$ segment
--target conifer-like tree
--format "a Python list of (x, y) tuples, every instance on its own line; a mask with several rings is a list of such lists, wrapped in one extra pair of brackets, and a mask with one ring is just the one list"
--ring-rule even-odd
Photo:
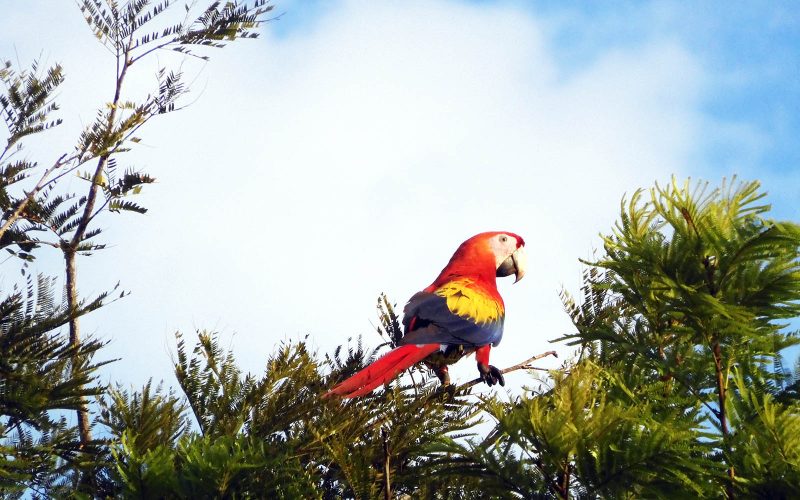
[[(188, 91), (179, 68), (181, 59), (209, 59), (205, 49), (222, 47), (233, 40), (257, 37), (256, 29), (273, 7), (262, 0), (247, 4), (236, 2), (209, 2), (204, 8), (186, 4), (176, 9), (174, 0), (132, 0), (122, 3), (112, 0), (79, 0), (80, 13), (109, 55), (109, 70), (115, 77), (106, 103), (72, 146), (42, 167), (22, 156), (26, 139), (61, 124), (51, 116), (59, 109), (53, 97), (64, 76), (59, 64), (43, 70), (34, 62), (29, 69), (18, 69), (7, 61), (0, 70), (0, 112), (9, 132), (0, 152), (0, 246), (29, 264), (42, 248), (60, 251), (64, 264), (65, 301), (57, 307), (49, 307), (47, 286), (30, 284), (28, 293), (12, 291), (3, 302), (7, 312), (0, 342), (9, 353), (0, 385), (0, 397), (8, 397), (0, 406), (10, 412), (0, 414), (3, 446), (34, 450), (32, 443), (39, 443), (34, 461), (47, 462), (53, 457), (68, 458), (74, 454), (60, 453), (50, 438), (55, 424), (45, 424), (54, 410), (76, 410), (78, 444), (71, 447), (87, 454), (78, 461), (86, 464), (99, 442), (92, 439), (87, 400), (100, 389), (91, 385), (95, 367), (89, 359), (100, 346), (81, 337), (80, 316), (102, 305), (107, 293), (87, 301), (79, 296), (77, 255), (89, 255), (105, 246), (96, 240), (101, 231), (95, 224), (103, 212), (147, 211), (129, 198), (155, 179), (131, 166), (118, 168), (122, 155), (135, 147), (148, 121), (181, 108), (181, 99)], [(156, 53), (175, 53), (174, 65), (159, 68), (157, 86), (141, 100), (128, 98), (127, 78)], [(72, 388), (70, 393), (42, 401), (48, 387), (32, 367), (52, 365), (48, 355), (68, 364), (53, 370), (48, 383)], [(66, 192), (60, 180), (76, 173), (87, 182), (84, 192)], [(63, 325), (68, 326), (68, 342), (64, 345), (56, 330)], [(24, 462), (6, 454), (5, 461), (21, 467)], [(59, 436), (71, 436), (61, 420)], [(23, 426), (33, 426), (33, 433)]]
[[(714, 444), (707, 457), (725, 469), (725, 478), (717, 483), (729, 498), (772, 491), (768, 496), (779, 496), (798, 483), (800, 438), (777, 428), (777, 419), (791, 428), (800, 415), (796, 401), (780, 406), (775, 401), (784, 394), (785, 371), (780, 367), (781, 351), (799, 342), (795, 332), (788, 330), (788, 322), (800, 314), (800, 225), (771, 220), (758, 182), (739, 182), (735, 179), (711, 191), (706, 183), (657, 185), (646, 195), (641, 189), (623, 203), (620, 218), (611, 234), (604, 238), (605, 254), (586, 272), (585, 299), (580, 305), (565, 294), (565, 302), (578, 332), (567, 338), (584, 349), (585, 355), (624, 377), (640, 399), (658, 410), (657, 419), (678, 422), (701, 411), (697, 441)], [(772, 430), (753, 433), (760, 425)], [(775, 465), (765, 477), (766, 463)]]

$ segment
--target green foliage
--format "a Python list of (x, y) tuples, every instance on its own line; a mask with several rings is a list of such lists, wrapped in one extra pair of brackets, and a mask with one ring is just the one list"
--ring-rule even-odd
[[(104, 403), (101, 422), (108, 426), (115, 437), (111, 450), (113, 468), (105, 473), (112, 479), (108, 494), (129, 498), (149, 498), (155, 496), (174, 498), (234, 498), (261, 491), (272, 498), (317, 497), (316, 488), (298, 458), (297, 451), (286, 436), (268, 426), (290, 426), (303, 416), (289, 412), (284, 420), (274, 418), (295, 388), (289, 381), (284, 390), (282, 380), (289, 374), (298, 377), (308, 376), (309, 370), (303, 368), (309, 359), (303, 356), (304, 346), (289, 345), (268, 362), (268, 372), (260, 380), (250, 375), (243, 376), (235, 366), (232, 353), (222, 353), (215, 336), (198, 331), (198, 341), (190, 356), (180, 335), (176, 371), (187, 402), (158, 388), (154, 391), (149, 383), (139, 392), (111, 391), (111, 400)], [(192, 412), (200, 428), (200, 433), (190, 431), (186, 417), (187, 408)], [(260, 415), (267, 410), (273, 418), (267, 422)]]
[(297, 460), (269, 449), (270, 445), (264, 441), (243, 435), (212, 437), (193, 434), (183, 436), (174, 449), (167, 445), (160, 445), (145, 451), (136, 450), (136, 445), (130, 445), (131, 435), (127, 429), (112, 448), (115, 469), (112, 474), (116, 479), (118, 487), (115, 496), (123, 498), (236, 498), (257, 495), (272, 498), (315, 498), (319, 497), (315, 486)]
[(140, 391), (131, 393), (120, 388), (108, 388), (106, 397), (98, 398), (101, 409), (98, 422), (106, 427), (114, 438), (123, 440), (123, 436), (127, 431), (126, 446), (141, 454), (145, 453), (161, 445), (174, 446), (178, 438), (186, 433), (189, 427), (189, 422), (185, 414), (186, 409), (184, 401), (171, 391), (164, 393), (160, 384), (154, 391), (150, 380)]
[(774, 357), (774, 353), (797, 342), (793, 335), (782, 332), (779, 320), (797, 316), (800, 306), (795, 302), (800, 286), (797, 258), (800, 229), (796, 224), (775, 222), (761, 218), (769, 207), (756, 204), (763, 196), (755, 182), (715, 190), (706, 195), (704, 184), (690, 197), (688, 182), (682, 189), (674, 183), (668, 188), (653, 188), (650, 202), (642, 201), (642, 191), (637, 191), (622, 212), (613, 234), (604, 238), (607, 256), (593, 264), (608, 272), (601, 277), (596, 273), (588, 285), (603, 293), (611, 292), (617, 309), (625, 315), (615, 325), (600, 332), (581, 332), (572, 343), (582, 344), (589, 340), (605, 340), (624, 345), (651, 359), (674, 359), (676, 355), (688, 354), (694, 346), (709, 346), (715, 343), (732, 346), (754, 342), (758, 361)]
[[(154, 50), (170, 50), (189, 55), (196, 55), (190, 50), (191, 46), (205, 46), (221, 48), (231, 41), (244, 38), (255, 38), (259, 35), (253, 30), (264, 22), (264, 15), (272, 10), (273, 6), (267, 4), (267, 0), (257, 0), (250, 6), (233, 1), (223, 2), (216, 1), (209, 4), (204, 11), (190, 20), (190, 5), (185, 5), (186, 16), (179, 22), (143, 33), (146, 26), (176, 3), (171, 0), (164, 0), (156, 3), (146, 0), (131, 1), (120, 7), (115, 1), (81, 0), (79, 4), (87, 22), (97, 38), (112, 51), (121, 52), (129, 48), (135, 50), (134, 60)], [(206, 60), (208, 56), (196, 56)]]
[(788, 404), (780, 404), (772, 394), (751, 387), (737, 370), (734, 379), (738, 397), (732, 399), (732, 422), (736, 431), (732, 438), (732, 448), (737, 451), (732, 455), (733, 463), (739, 479), (739, 485), (744, 495), (750, 498), (794, 498), (800, 496), (800, 405), (795, 401)]
[[(106, 246), (96, 241), (102, 230), (93, 224), (103, 212), (146, 212), (146, 208), (130, 199), (155, 179), (129, 166), (119, 176), (116, 159), (141, 141), (137, 134), (152, 118), (180, 109), (180, 100), (188, 91), (181, 72), (161, 66), (157, 73), (158, 83), (151, 93), (136, 102), (126, 99), (126, 76), (142, 59), (159, 50), (172, 50), (207, 59), (188, 50), (202, 46), (219, 47), (239, 38), (253, 38), (270, 7), (262, 0), (253, 3), (211, 2), (191, 19), (194, 3), (184, 11), (185, 21), (177, 27), (171, 21), (159, 30), (155, 20), (165, 20), (172, 2), (89, 0), (78, 2), (92, 30), (110, 52), (117, 71), (111, 101), (104, 105), (80, 135), (76, 145), (41, 167), (26, 157), (21, 159), (26, 139), (62, 123), (50, 116), (58, 110), (54, 97), (64, 77), (60, 64), (42, 70), (35, 61), (30, 69), (18, 70), (9, 61), (0, 66), (0, 112), (8, 133), (0, 147), (0, 247), (22, 260), (23, 277), (43, 246), (60, 250), (65, 262), (65, 304), (54, 305), (49, 280), (39, 277), (38, 294), (29, 278), (27, 295), (12, 290), (0, 307), (0, 495), (36, 494), (40, 496), (116, 492), (112, 477), (100, 471), (110, 455), (101, 441), (92, 439), (88, 413), (88, 397), (102, 393), (93, 376), (98, 366), (90, 358), (103, 344), (90, 339), (80, 339), (79, 317), (107, 303), (108, 292), (91, 299), (81, 299), (78, 293), (76, 255), (87, 255)], [(163, 456), (153, 444), (167, 437), (174, 441), (186, 431), (181, 401), (158, 390), (152, 393), (149, 386), (132, 396), (119, 389), (111, 390), (101, 419), (132, 451), (132, 456)], [(69, 193), (60, 181), (74, 174), (88, 182), (83, 195)], [(78, 429), (68, 426), (62, 412), (77, 409)], [(68, 341), (57, 328), (68, 326)], [(125, 407), (128, 411), (111, 412), (110, 407)], [(156, 29), (155, 35), (144, 34), (143, 29)], [(79, 171), (91, 161), (89, 171)]]
[[(20, 191), (20, 186), (28, 180), (37, 166), (35, 162), (25, 159), (12, 160), (23, 151), (22, 140), (30, 135), (42, 132), (60, 124), (61, 119), (51, 119), (50, 115), (58, 109), (53, 96), (58, 87), (63, 81), (63, 71), (59, 65), (54, 65), (41, 73), (37, 62), (32, 63), (30, 70), (15, 71), (10, 61), (6, 61), (0, 71), (0, 113), (6, 125), (8, 132), (4, 147), (0, 152), (0, 209), (2, 213), (0, 220), (0, 245), (25, 261), (33, 260), (32, 250), (38, 246), (37, 239), (29, 233), (39, 229), (36, 224), (38, 217), (30, 205), (43, 204), (47, 198), (35, 199), (40, 190), (45, 187), (43, 180), (51, 171), (46, 171), (42, 179), (31, 189)], [(11, 245), (17, 245), (22, 252), (12, 252)]]
[[(77, 408), (82, 397), (100, 394), (103, 388), (96, 383), (96, 371), (103, 363), (92, 363), (92, 357), (104, 344), (95, 340), (87, 340), (76, 348), (58, 333), (58, 328), (69, 321), (70, 313), (53, 297), (53, 280), (39, 275), (35, 279), (29, 274), (25, 291), (17, 291), (0, 302), (0, 491), (4, 496), (23, 492), (30, 488), (36, 490), (49, 488), (54, 481), (67, 475), (71, 469), (82, 466), (78, 453), (81, 448), (74, 428), (68, 426), (62, 415), (63, 411)], [(74, 314), (83, 314), (101, 305), (101, 300), (84, 305)], [(91, 443), (95, 448), (99, 443)]]
[(452, 454), (447, 473), (456, 476), (466, 473), (481, 479), (481, 487), (493, 496), (516, 498), (565, 498), (572, 496), (591, 498), (668, 498), (701, 496), (708, 491), (708, 480), (714, 473), (713, 463), (704, 458), (711, 450), (699, 440), (706, 437), (696, 418), (686, 417), (664, 422), (654, 410), (653, 406), (642, 400), (612, 372), (586, 360), (570, 367), (569, 371), (552, 371), (552, 388), (540, 393), (530, 392), (510, 402), (503, 402), (496, 398), (485, 401), (483, 407), (496, 422), (494, 429), (481, 442), (464, 444), (455, 443), (449, 448)]
[[(265, 374), (260, 378), (244, 376), (237, 370), (231, 353), (222, 353), (213, 335), (201, 332), (191, 358), (187, 353), (182, 339), (179, 344), (176, 372), (205, 437), (246, 435), (267, 443), (272, 454), (281, 453), (280, 462), (287, 464), (296, 463), (300, 471), (288, 469), (289, 476), (278, 482), (289, 485), (294, 478), (311, 478), (318, 495), (325, 498), (353, 497), (372, 498), (385, 488), (387, 461), (392, 491), (412, 493), (427, 480), (428, 465), (442, 441), (447, 443), (475, 424), (475, 409), (462, 398), (454, 398), (450, 393), (434, 390), (432, 386), (397, 386), (361, 399), (344, 402), (320, 397), (336, 381), (363, 365), (367, 359), (362, 350), (350, 350), (348, 360), (342, 360), (336, 355), (321, 362), (309, 352), (303, 342), (281, 344), (267, 361)], [(325, 367), (333, 370), (328, 376), (324, 375)]]
[(55, 65), (47, 69), (42, 76), (38, 76), (38, 63), (34, 62), (30, 71), (22, 71), (18, 73), (14, 70), (11, 62), (6, 61), (0, 71), (0, 80), (5, 88), (5, 92), (0, 95), (0, 112), (8, 128), (9, 133), (1, 159), (25, 136), (41, 132), (61, 123), (61, 119), (49, 120), (49, 115), (58, 108), (52, 97), (55, 90), (64, 81), (63, 71), (60, 65)]
[[(15, 244), (25, 251), (20, 257), (33, 258), (30, 250), (43, 244), (64, 250), (65, 254), (102, 249), (104, 245), (88, 242), (101, 231), (89, 228), (90, 223), (103, 211), (146, 213), (146, 208), (129, 199), (156, 179), (129, 166), (121, 177), (116, 175), (118, 155), (131, 150), (141, 139), (138, 135), (145, 124), (155, 117), (181, 109), (180, 101), (189, 91), (182, 72), (160, 67), (157, 72), (158, 83), (151, 93), (138, 101), (125, 100), (126, 77), (139, 61), (158, 51), (175, 51), (182, 55), (208, 59), (206, 55), (194, 52), (199, 47), (222, 47), (231, 41), (258, 37), (256, 31), (273, 7), (263, 0), (251, 3), (229, 2), (212, 2), (198, 12), (187, 4), (178, 22), (168, 19), (175, 2), (169, 0), (158, 2), (135, 0), (123, 4), (110, 0), (82, 0), (78, 3), (87, 23), (101, 43), (108, 49), (116, 64), (116, 77), (112, 100), (97, 111), (95, 120), (82, 131), (73, 150), (60, 156), (39, 174), (39, 180), (33, 185), (23, 186), (37, 168), (37, 164), (27, 160), (11, 161), (23, 148), (22, 139), (62, 123), (59, 119), (51, 119), (50, 115), (59, 109), (53, 95), (64, 79), (62, 67), (56, 64), (42, 72), (35, 61), (29, 70), (17, 71), (9, 61), (0, 68), (0, 113), (9, 130), (6, 144), (0, 152), (0, 208), (3, 212), (0, 228), (0, 243)], [(73, 172), (89, 183), (85, 197), (54, 192), (59, 180)], [(79, 170), (90, 161), (95, 163), (87, 172)], [(96, 203), (97, 195), (102, 193), (106, 199)], [(49, 241), (41, 238), (46, 234), (51, 235)], [(163, 20), (161, 29), (154, 25)]]
[[(800, 310), (800, 226), (765, 218), (770, 207), (761, 203), (764, 196), (757, 182), (733, 183), (708, 191), (707, 184), (655, 186), (646, 202), (640, 189), (622, 206), (620, 219), (611, 235), (604, 237), (605, 254), (586, 271), (581, 305), (565, 292), (562, 296), (577, 331), (564, 339), (581, 346), (583, 354), (628, 379), (639, 378), (638, 387), (649, 387), (640, 397), (659, 408), (656, 417), (662, 424), (676, 415), (667, 408), (703, 408), (701, 415), (715, 431), (708, 440), (714, 447), (713, 459), (727, 467), (728, 480), (720, 481), (729, 497), (738, 490), (756, 492), (747, 485), (759, 484), (764, 472), (752, 464), (771, 464), (770, 446), (793, 448), (798, 445), (784, 435), (770, 445), (761, 440), (766, 449), (750, 444), (742, 447), (744, 436), (754, 436), (747, 426), (768, 414), (767, 409), (790, 416), (797, 410), (775, 404), (791, 399), (792, 387), (780, 365), (780, 351), (799, 342), (795, 333), (787, 330), (786, 320), (797, 317)], [(791, 484), (792, 468), (784, 464), (771, 469), (779, 479), (770, 484)], [(772, 494), (785, 494), (778, 485)], [(660, 392), (665, 403), (656, 402)], [(734, 385), (734, 373), (740, 382)], [(751, 416), (742, 419), (743, 411)]]
[[(264, 491), (274, 498), (373, 498), (382, 494), (388, 480), (392, 492), (413, 494), (426, 488), (434, 499), (436, 488), (458, 481), (436, 478), (428, 473), (441, 457), (443, 446), (465, 436), (476, 422), (477, 409), (464, 397), (435, 389), (436, 384), (410, 385), (397, 384), (359, 400), (343, 401), (320, 398), (334, 382), (361, 367), (369, 359), (361, 349), (350, 350), (346, 361), (337, 355), (320, 360), (301, 342), (281, 343), (267, 359), (264, 374), (258, 377), (239, 371), (232, 353), (221, 350), (216, 335), (200, 331), (191, 351), (180, 334), (175, 368), (177, 379), (186, 399), (186, 407), (172, 394), (164, 394), (148, 385), (140, 392), (112, 391), (112, 398), (104, 404), (102, 419), (113, 433), (112, 456), (113, 468), (105, 473), (115, 486), (107, 493), (124, 497), (162, 496), (178, 498), (198, 497), (237, 497)], [(181, 426), (184, 408), (188, 408), (197, 424), (197, 431)], [(394, 314), (381, 307), (379, 317)], [(462, 483), (455, 491), (465, 491)]]
[[(449, 481), (426, 475), (445, 444), (453, 442), (473, 425), (476, 409), (465, 400), (430, 387), (398, 386), (360, 400), (345, 403), (319, 399), (339, 374), (323, 375), (325, 365), (308, 352), (303, 342), (284, 344), (269, 358), (264, 376), (241, 375), (230, 352), (224, 354), (214, 336), (201, 331), (191, 356), (181, 338), (176, 368), (187, 401), (148, 383), (139, 392), (111, 388), (102, 400), (99, 422), (108, 428), (111, 439), (106, 470), (98, 474), (98, 490), (108, 496), (143, 498), (157, 496), (181, 498), (241, 496), (257, 491), (269, 491), (271, 497), (298, 498), (374, 497), (382, 492), (387, 457), (393, 491), (412, 493), (428, 487), (432, 492)], [(198, 419), (200, 433), (188, 429), (185, 417), (188, 407)], [(452, 481), (454, 487), (464, 488), (463, 481)]]
[(217, 340), (205, 332), (198, 332), (198, 342), (194, 349), (194, 356), (190, 359), (187, 355), (182, 337), (178, 333), (178, 360), (175, 369), (177, 380), (187, 397), (191, 409), (202, 433), (211, 436), (238, 434), (250, 416), (250, 412), (257, 396), (258, 390), (254, 377), (248, 375), (242, 380), (240, 370), (236, 367), (232, 353), (222, 354)]

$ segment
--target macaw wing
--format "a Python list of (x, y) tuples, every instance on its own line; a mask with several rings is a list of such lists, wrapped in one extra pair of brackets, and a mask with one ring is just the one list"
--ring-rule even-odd
[[(404, 310), (405, 335), (400, 344), (436, 344), (482, 346), (489, 344), (497, 345), (502, 337), (503, 323), (502, 304), (488, 319), (473, 307), (469, 308), (465, 298), (461, 298), (460, 307), (453, 307), (452, 297), (448, 306), (448, 296), (443, 296), (435, 292), (419, 292), (410, 299)], [(462, 313), (454, 312), (451, 307)]]

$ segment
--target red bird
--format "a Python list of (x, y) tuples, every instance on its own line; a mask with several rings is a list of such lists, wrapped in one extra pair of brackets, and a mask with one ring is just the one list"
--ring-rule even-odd
[(518, 235), (508, 232), (487, 232), (476, 235), (462, 243), (436, 279), (430, 286), (412, 296), (405, 308), (403, 322), (405, 333), (399, 346), (331, 389), (325, 396), (337, 395), (348, 398), (361, 396), (390, 381), (407, 368), (422, 361), (432, 368), (444, 385), (449, 384), (448, 365), (474, 350), (481, 379), (491, 386), (497, 383), (504, 385), (502, 373), (488, 362), (491, 347), (499, 343), (503, 335), (504, 304), (496, 286), (496, 278), (515, 274), (517, 282), (523, 277), (525, 270), (524, 240)]

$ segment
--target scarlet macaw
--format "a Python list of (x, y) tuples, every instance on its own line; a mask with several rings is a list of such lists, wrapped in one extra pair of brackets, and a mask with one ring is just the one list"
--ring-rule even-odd
[(517, 282), (524, 276), (525, 270), (524, 240), (518, 235), (508, 232), (485, 232), (472, 237), (461, 244), (443, 270), (431, 285), (412, 296), (404, 309), (404, 336), (399, 346), (331, 389), (325, 396), (337, 395), (348, 398), (361, 396), (390, 381), (403, 371), (418, 362), (423, 361), (432, 368), (444, 385), (449, 384), (448, 365), (474, 350), (481, 379), (491, 386), (497, 383), (504, 385), (502, 373), (488, 362), (491, 347), (499, 343), (503, 335), (504, 304), (496, 286), (496, 278), (515, 274)]

